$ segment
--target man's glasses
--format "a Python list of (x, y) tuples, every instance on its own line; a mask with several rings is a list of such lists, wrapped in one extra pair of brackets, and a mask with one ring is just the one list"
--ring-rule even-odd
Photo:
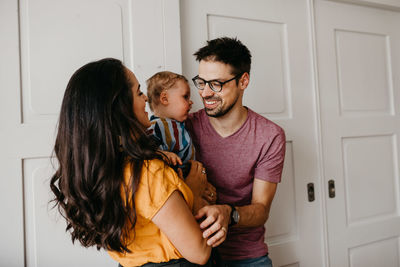
[(212, 91), (216, 92), (220, 92), (222, 89), (223, 85), (240, 77), (243, 73), (241, 73), (228, 80), (223, 82), (216, 80), (212, 80), (208, 81), (201, 78), (198, 75), (193, 78), (192, 79), (193, 82), (196, 88), (200, 90), (204, 90), (204, 87), (205, 89), (207, 82)]

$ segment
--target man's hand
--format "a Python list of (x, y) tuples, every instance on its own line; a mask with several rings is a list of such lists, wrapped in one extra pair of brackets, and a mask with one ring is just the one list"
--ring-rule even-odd
[(195, 217), (198, 220), (204, 217), (206, 217), (200, 224), (200, 229), (205, 229), (203, 233), (203, 238), (208, 238), (207, 243), (210, 246), (215, 247), (219, 245), (226, 239), (228, 226), (230, 219), (231, 206), (226, 205), (213, 205), (209, 206), (205, 206), (199, 210)]

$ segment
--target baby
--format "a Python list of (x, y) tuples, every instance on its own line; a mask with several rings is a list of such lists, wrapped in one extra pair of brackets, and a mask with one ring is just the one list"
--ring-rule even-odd
[(147, 95), (151, 111), (155, 114), (150, 117), (151, 125), (149, 131), (155, 138), (159, 144), (159, 148), (166, 155), (173, 165), (177, 165), (183, 172), (183, 177), (186, 177), (190, 169), (189, 160), (195, 160), (195, 149), (192, 143), (191, 137), (185, 127), (184, 121), (187, 119), (189, 112), (193, 103), (190, 99), (190, 88), (187, 80), (184, 76), (168, 71), (163, 71), (155, 74), (147, 80)]

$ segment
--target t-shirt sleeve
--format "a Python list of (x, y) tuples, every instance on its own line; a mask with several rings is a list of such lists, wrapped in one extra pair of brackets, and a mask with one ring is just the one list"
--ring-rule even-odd
[(262, 155), (258, 161), (255, 171), (254, 177), (262, 180), (275, 183), (280, 183), (281, 179), (285, 155), (286, 144), (286, 140), (284, 131), (280, 130), (273, 138), (268, 147), (264, 147), (262, 151)]
[(187, 203), (190, 210), (193, 208), (193, 196), (191, 191), (183, 181), (177, 176), (176, 172), (165, 164), (157, 160), (156, 163), (152, 162), (148, 165), (143, 166), (142, 176), (135, 197), (135, 204), (138, 215), (139, 214), (150, 221), (153, 217), (165, 203), (174, 191), (179, 191)]

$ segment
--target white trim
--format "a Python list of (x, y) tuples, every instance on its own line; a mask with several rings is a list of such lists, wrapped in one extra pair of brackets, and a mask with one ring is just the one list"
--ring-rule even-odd
[(318, 58), (317, 50), (317, 46), (315, 14), (315, 9), (314, 0), (309, 1), (310, 27), (311, 45), (310, 49), (312, 50), (312, 66), (313, 70), (312, 73), (314, 84), (315, 109), (317, 138), (317, 147), (318, 167), (319, 179), (317, 179), (319, 183), (319, 189), (317, 186), (315, 190), (319, 190), (319, 196), (321, 203), (320, 207), (322, 231), (323, 235), (321, 238), (321, 242), (324, 246), (323, 251), (324, 255), (323, 256), (324, 266), (328, 267), (330, 266), (329, 257), (328, 229), (327, 214), (327, 194), (325, 185), (327, 184), (327, 180), (325, 174), (323, 151), (322, 131), (321, 108), (319, 85)]
[(180, 23), (180, 11), (179, 0), (163, 0), (164, 16), (164, 47), (165, 69), (182, 74), (182, 63), (181, 46)]
[(347, 3), (359, 5), (364, 6), (368, 6), (376, 8), (380, 8), (395, 11), (400, 11), (400, 1), (396, 0), (328, 0), (330, 1)]

